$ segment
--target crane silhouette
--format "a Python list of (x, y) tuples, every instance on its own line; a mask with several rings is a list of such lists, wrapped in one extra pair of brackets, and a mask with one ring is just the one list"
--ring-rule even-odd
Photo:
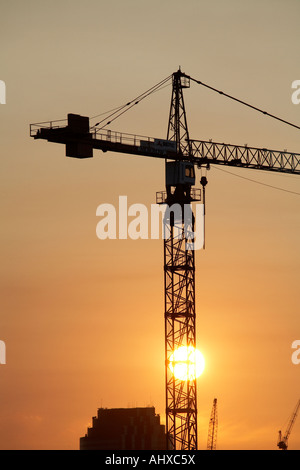
[(217, 403), (217, 399), (216, 397), (213, 401), (213, 406), (211, 412), (210, 420), (209, 423), (209, 427), (207, 445), (207, 450), (216, 450), (217, 435), (218, 425), (218, 420)]
[[(203, 175), (200, 181), (202, 188), (195, 188), (195, 168), (207, 168), (211, 165), (218, 165), (285, 173), (300, 174), (300, 155), (283, 151), (190, 139), (183, 95), (183, 89), (190, 88), (191, 81), (208, 88), (274, 118), (298, 128), (299, 127), (211, 87), (185, 74), (180, 69), (135, 99), (116, 109), (92, 126), (89, 117), (72, 114), (68, 114), (67, 120), (30, 124), (30, 137), (66, 145), (66, 156), (81, 159), (93, 157), (93, 151), (97, 150), (164, 159), (165, 165), (166, 188), (156, 194), (156, 202), (171, 207), (178, 205), (183, 210), (184, 206), (200, 201), (205, 202), (205, 188), (208, 180)], [(195, 258), (193, 246), (193, 239), (195, 218), (192, 209), (187, 216), (175, 217), (173, 212), (169, 211), (169, 216), (164, 218), (167, 236), (164, 237), (164, 288), (166, 407), (166, 423), (167, 449), (197, 450), (197, 388), (196, 377), (188, 380), (177, 379), (171, 366), (174, 353), (181, 346), (196, 348), (195, 270)], [(111, 123), (145, 98), (165, 86), (172, 79), (172, 92), (167, 135), (165, 139), (140, 136), (118, 132), (106, 128)]]
[(283, 436), (281, 430), (279, 432), (277, 445), (280, 450), (287, 450), (288, 448), (288, 440), (290, 435), (297, 416), (300, 405), (300, 399), (299, 399), (295, 408), (289, 420), (287, 428)]

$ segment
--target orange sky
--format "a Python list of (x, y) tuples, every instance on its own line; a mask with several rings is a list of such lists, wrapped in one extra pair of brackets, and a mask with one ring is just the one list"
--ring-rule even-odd
[[(96, 236), (96, 208), (103, 203), (117, 204), (119, 195), (128, 195), (128, 204), (139, 202), (150, 208), (156, 192), (164, 189), (164, 163), (155, 159), (98, 152), (89, 160), (66, 159), (63, 146), (29, 139), (29, 123), (64, 118), (70, 112), (92, 116), (126, 103), (181, 67), (185, 73), (300, 125), (300, 106), (291, 102), (291, 83), (299, 77), (299, 1), (237, 1), (162, 0), (61, 1), (13, 0), (1, 6), (0, 79), (6, 82), (6, 105), (0, 105), (1, 199), (0, 338), (7, 346), (7, 363), (0, 366), (0, 449), (76, 449), (98, 407), (154, 406), (164, 421), (164, 398), (163, 244), (161, 240), (99, 240)], [(199, 448), (206, 448), (209, 417), (214, 397), (218, 399), (219, 416), (218, 449), (275, 449), (278, 430), (283, 429), (300, 396), (300, 366), (291, 363), (292, 341), (299, 339), (300, 197), (250, 182), (213, 168), (208, 172), (206, 250), (196, 252), (197, 343), (206, 360), (206, 369), (198, 381)], [(191, 137), (299, 152), (299, 131), (251, 111), (195, 84), (184, 93)], [(114, 123), (113, 129), (165, 139), (172, 88), (166, 87)], [(231, 173), (300, 193), (300, 177), (231, 168)], [(300, 449), (300, 417), (290, 437), (289, 448)]]

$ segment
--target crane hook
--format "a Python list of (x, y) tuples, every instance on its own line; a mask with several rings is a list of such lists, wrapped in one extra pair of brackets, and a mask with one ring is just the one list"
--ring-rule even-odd
[(206, 171), (210, 169), (210, 165), (208, 163), (205, 168), (205, 175), (202, 174), (202, 166), (200, 167), (201, 171), (201, 175), (200, 184), (202, 185), (203, 201), (204, 210), (203, 213), (203, 222), (204, 226), (203, 228), (204, 236), (203, 245), (203, 249), (205, 249), (205, 217), (206, 213), (205, 208), (205, 188), (208, 183), (208, 181), (206, 175)]

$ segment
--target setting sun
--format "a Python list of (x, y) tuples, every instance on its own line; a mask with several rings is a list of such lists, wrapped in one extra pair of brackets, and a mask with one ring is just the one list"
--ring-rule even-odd
[(203, 372), (205, 364), (204, 358), (201, 352), (192, 346), (180, 346), (170, 357), (169, 366), (175, 377), (180, 380), (187, 381), (187, 380), (191, 381), (200, 376)]

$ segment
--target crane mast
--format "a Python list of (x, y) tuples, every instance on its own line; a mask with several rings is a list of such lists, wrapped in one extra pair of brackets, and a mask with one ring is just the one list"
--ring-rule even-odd
[[(197, 450), (197, 401), (196, 378), (192, 376), (184, 380), (177, 378), (174, 373), (174, 351), (181, 347), (196, 347), (195, 276), (195, 258), (192, 246), (195, 220), (191, 204), (201, 200), (201, 190), (194, 187), (195, 183), (195, 167), (209, 166), (210, 164), (294, 174), (300, 174), (300, 154), (245, 146), (190, 139), (182, 90), (190, 87), (190, 78), (179, 70), (172, 74), (172, 92), (167, 135), (167, 139), (160, 139), (123, 133), (95, 126), (91, 127), (89, 117), (69, 113), (66, 120), (30, 124), (30, 136), (34, 138), (65, 145), (66, 156), (81, 159), (93, 157), (93, 150), (111, 151), (125, 154), (164, 159), (165, 163), (166, 185), (165, 191), (158, 192), (156, 202), (160, 204), (166, 204), (169, 209), (175, 206), (181, 210), (181, 218), (173, 210), (167, 210), (164, 219), (164, 289), (166, 405), (167, 449)], [(200, 182), (202, 186), (202, 203), (205, 198), (206, 177), (202, 177)], [(191, 208), (185, 213), (185, 206)]]
[(168, 127), (167, 140), (176, 142), (176, 150), (179, 157), (176, 162), (166, 162), (166, 197), (164, 202), (170, 207), (174, 205), (181, 206), (180, 217), (172, 216), (165, 220), (169, 236), (164, 237), (164, 270), (165, 302), (165, 360), (166, 382), (166, 425), (167, 449), (197, 450), (197, 396), (196, 377), (176, 378), (171, 366), (173, 354), (182, 347), (196, 348), (195, 278), (195, 258), (193, 249), (194, 217), (192, 210), (187, 214), (184, 208), (197, 198), (190, 190), (195, 181), (193, 164), (184, 162), (183, 158), (190, 158), (190, 151), (189, 136), (182, 89), (189, 87), (189, 83), (182, 80), (181, 71), (173, 74), (172, 96)]

